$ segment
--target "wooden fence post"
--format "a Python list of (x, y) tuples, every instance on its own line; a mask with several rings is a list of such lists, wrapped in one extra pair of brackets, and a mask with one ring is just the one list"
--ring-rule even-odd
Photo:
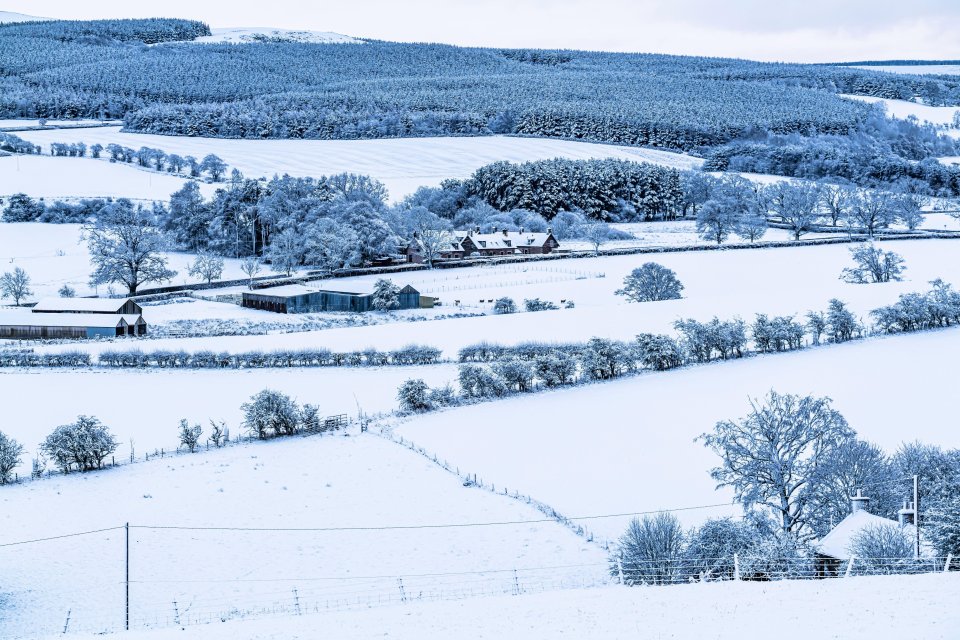
[(852, 555), (849, 560), (848, 565), (844, 577), (846, 578), (850, 576), (852, 572), (853, 567), (855, 563), (855, 556)]
[(739, 581), (741, 580), (739, 560), (739, 557), (737, 553), (734, 553), (733, 560), (734, 558), (734, 580)]
[(953, 558), (952, 554), (948, 553), (944, 566), (944, 573), (949, 572), (949, 569)]

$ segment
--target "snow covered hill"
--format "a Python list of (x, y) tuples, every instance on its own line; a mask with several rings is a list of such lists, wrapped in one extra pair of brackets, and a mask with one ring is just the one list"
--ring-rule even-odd
[(197, 38), (192, 42), (207, 44), (218, 44), (229, 43), (233, 44), (263, 42), (289, 42), (331, 44), (359, 44), (364, 42), (352, 37), (330, 32), (268, 28), (211, 28), (211, 35)]
[(36, 21), (41, 21), (52, 20), (49, 18), (38, 17), (12, 12), (0, 11), (0, 24)]
[(960, 609), (954, 605), (960, 594), (960, 574), (937, 574), (933, 575), (868, 577), (823, 581), (764, 583), (714, 583), (659, 587), (594, 589), (428, 603), (423, 602), (363, 611), (245, 621), (190, 627), (171, 636), (168, 632), (131, 632), (123, 635), (124, 640), (160, 640), (172, 637), (182, 640), (279, 640), (316, 638), (319, 629), (336, 630), (335, 637), (343, 639), (388, 637), (394, 640), (500, 639), (553, 640), (560, 637), (623, 640), (636, 638), (738, 640), (804, 640), (830, 638), (849, 640), (876, 640), (886, 638), (910, 638), (916, 640), (955, 640), (960, 621)]

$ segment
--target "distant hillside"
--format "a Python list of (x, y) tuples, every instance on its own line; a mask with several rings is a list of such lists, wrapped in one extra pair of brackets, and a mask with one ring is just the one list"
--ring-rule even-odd
[(0, 11), (0, 24), (28, 22), (49, 20), (48, 18), (44, 18), (11, 12)]

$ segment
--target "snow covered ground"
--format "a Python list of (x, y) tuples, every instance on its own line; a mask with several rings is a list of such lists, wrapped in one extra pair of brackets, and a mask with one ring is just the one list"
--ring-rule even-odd
[[(853, 95), (841, 95), (846, 98), (874, 104), (881, 103), (885, 105), (887, 114), (893, 118), (904, 119), (913, 116), (922, 122), (927, 122), (940, 126), (950, 125), (953, 121), (954, 115), (960, 111), (960, 107), (935, 107), (908, 101)], [(944, 132), (954, 137), (960, 137), (960, 130), (953, 129)]]
[[(81, 237), (81, 224), (5, 223), (0, 223), (0, 273), (11, 270), (18, 266), (24, 269), (31, 278), (31, 287), (34, 292), (33, 300), (56, 295), (58, 290), (66, 283), (73, 287), (79, 295), (93, 295), (94, 289), (87, 284), (92, 269), (86, 244)], [(169, 253), (169, 267), (179, 272), (170, 284), (195, 283), (201, 281), (188, 275), (188, 267), (196, 256), (180, 253)], [(225, 259), (224, 279), (244, 278), (239, 260)], [(100, 294), (106, 294), (106, 288), (100, 286)], [(5, 159), (0, 157), (0, 167)], [(121, 287), (115, 287), (121, 293)]]
[[(0, 544), (118, 526), (118, 530), (0, 549), (3, 583), (0, 587), (0, 634), (6, 639), (60, 634), (69, 615), (69, 632), (121, 631), (124, 623), (124, 523), (130, 522), (131, 629), (234, 618), (254, 609), (286, 607), (293, 614), (296, 600), (304, 611), (400, 601), (399, 577), (411, 601), (440, 589), (447, 595), (513, 590), (514, 570), (529, 588), (603, 584), (608, 582), (605, 552), (525, 504), (478, 489), (465, 489), (457, 478), (421, 456), (373, 435), (356, 432), (249, 444), (132, 465), (86, 475), (74, 475), (0, 488)], [(228, 527), (234, 530), (144, 529), (137, 526)], [(518, 522), (523, 524), (433, 528), (428, 525)], [(239, 530), (235, 528), (280, 528), (272, 531)], [(171, 637), (169, 628), (158, 637)]]
[(211, 36), (204, 36), (197, 38), (191, 42), (205, 44), (237, 44), (261, 42), (265, 41), (274, 42), (288, 42), (334, 44), (358, 44), (364, 41), (352, 37), (330, 32), (254, 27), (256, 28), (211, 28)]
[[(105, 197), (121, 197), (145, 201), (167, 201), (172, 193), (183, 187), (187, 179), (169, 174), (138, 168), (124, 163), (112, 163), (104, 159), (58, 157), (31, 155), (11, 155), (0, 157), (0, 198), (17, 193), (24, 193), (35, 198), (44, 198), (48, 200)], [(205, 197), (211, 197), (218, 185), (200, 182), (199, 187)], [(76, 130), (55, 130), (50, 133), (76, 135)]]
[(652, 149), (550, 139), (497, 136), (417, 138), (367, 140), (241, 140), (151, 135), (121, 132), (119, 126), (71, 131), (38, 131), (22, 132), (21, 137), (45, 148), (52, 142), (102, 144), (116, 143), (136, 149), (145, 146), (161, 149), (166, 152), (201, 157), (212, 152), (248, 177), (272, 176), (285, 173), (296, 176), (316, 176), (350, 172), (372, 176), (386, 185), (393, 200), (401, 199), (421, 186), (437, 186), (444, 179), (469, 177), (477, 168), (498, 161), (523, 162), (561, 157), (570, 159), (613, 158), (650, 162), (685, 169), (699, 166), (703, 160), (688, 155)]
[(50, 18), (43, 18), (14, 12), (0, 11), (0, 23), (12, 23), (32, 21), (41, 21), (50, 20)]
[[(629, 513), (730, 503), (732, 492), (718, 489), (707, 473), (720, 459), (695, 439), (721, 420), (740, 418), (749, 412), (749, 399), (763, 397), (768, 391), (829, 396), (859, 435), (891, 452), (904, 442), (918, 440), (948, 448), (960, 446), (960, 434), (949, 417), (955, 413), (955, 378), (931, 373), (951, 371), (960, 354), (960, 328), (884, 338), (643, 375), (618, 381), (506, 399), (415, 417), (399, 424), (396, 433), (463, 469), (473, 471), (488, 484), (508, 487), (547, 503), (568, 517)], [(593, 532), (612, 539), (623, 533), (628, 517), (610, 517), (583, 522)], [(688, 524), (736, 512), (733, 506), (689, 510), (675, 514)]]
[(129, 459), (131, 439), (138, 456), (161, 449), (168, 451), (177, 449), (179, 421), (185, 418), (209, 432), (209, 420), (224, 420), (234, 436), (243, 434), (241, 405), (266, 387), (284, 392), (302, 403), (317, 405), (321, 416), (344, 414), (356, 418), (359, 409), (369, 415), (396, 409), (396, 390), (403, 381), (412, 377), (422, 378), (432, 385), (441, 385), (457, 377), (455, 364), (430, 366), (369, 368), (259, 369), (241, 370), (48, 370), (0, 369), (0, 387), (5, 398), (35, 398), (39, 387), (55, 389), (56, 402), (6, 403), (2, 431), (22, 443), (27, 451), (17, 473), (29, 473), (30, 461), (38, 452), (39, 443), (57, 426), (75, 421), (79, 414), (96, 416), (115, 433), (120, 445), (116, 455), (117, 460)]
[[(12, 132), (39, 127), (40, 123), (38, 119), (31, 119), (20, 118), (16, 119), (0, 119), (0, 130)], [(52, 128), (59, 127), (64, 127), (68, 128), (73, 127), (101, 126), (105, 121), (90, 119), (76, 119), (74, 120), (46, 120), (43, 126)], [(111, 121), (113, 124), (120, 125), (122, 121)]]
[[(553, 640), (560, 637), (624, 640), (638, 638), (708, 638), (712, 640), (808, 640), (812, 638), (841, 638), (845, 640), (876, 640), (884, 638), (910, 638), (918, 640), (955, 640), (960, 618), (955, 602), (960, 595), (960, 576), (951, 574), (894, 577), (859, 577), (842, 580), (801, 582), (696, 584), (668, 587), (588, 589), (519, 596), (505, 596), (450, 602), (421, 603), (364, 611), (244, 621), (185, 628), (174, 637), (184, 640), (284, 640), (315, 637), (318, 629), (336, 629), (337, 638), (348, 639), (387, 637), (399, 640), (498, 639)], [(168, 632), (150, 631), (123, 634), (130, 640), (159, 640), (171, 637)]]
[[(900, 293), (928, 290), (928, 282), (939, 277), (960, 287), (960, 242), (953, 240), (918, 240), (883, 243), (883, 247), (903, 255), (907, 268), (904, 281), (869, 285), (849, 284), (838, 279), (843, 268), (850, 266), (849, 245), (722, 251), (702, 251), (550, 261), (540, 263), (392, 274), (391, 279), (401, 286), (409, 283), (426, 295), (438, 295), (449, 312), (457, 301), (491, 312), (495, 298), (511, 296), (522, 309), (523, 299), (537, 297), (560, 304), (562, 300), (575, 301), (574, 309), (451, 319), (434, 322), (395, 323), (275, 335), (156, 339), (144, 342), (145, 348), (230, 351), (316, 346), (340, 350), (363, 349), (373, 345), (387, 350), (413, 343), (434, 345), (453, 357), (461, 347), (483, 341), (512, 344), (524, 341), (581, 341), (592, 336), (631, 339), (639, 332), (673, 333), (674, 320), (689, 317), (708, 321), (711, 317), (752, 319), (754, 314), (789, 315), (825, 309), (830, 298), (838, 297), (848, 303), (853, 311), (864, 316), (873, 308), (894, 302)], [(650, 260), (673, 269), (685, 287), (682, 300), (635, 304), (613, 294), (631, 270)], [(115, 344), (80, 343), (36, 347), (37, 351), (81, 349), (96, 353)], [(370, 282), (376, 276), (336, 280), (337, 285)]]
[(866, 70), (881, 71), (891, 73), (918, 75), (960, 75), (960, 65), (918, 65), (867, 65), (853, 67)]

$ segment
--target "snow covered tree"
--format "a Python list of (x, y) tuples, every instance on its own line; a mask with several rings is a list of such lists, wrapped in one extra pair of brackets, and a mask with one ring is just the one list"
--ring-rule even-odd
[(534, 371), (530, 364), (518, 358), (514, 357), (496, 363), (493, 368), (494, 372), (513, 390), (520, 392), (530, 391), (533, 384)]
[(606, 222), (592, 221), (583, 224), (580, 228), (579, 233), (580, 237), (590, 243), (593, 248), (596, 255), (599, 255), (600, 247), (608, 242), (611, 236), (611, 228)]
[(697, 231), (703, 239), (716, 242), (720, 246), (736, 229), (740, 219), (737, 211), (724, 199), (709, 199), (696, 213), (696, 225)]
[(213, 218), (213, 212), (210, 206), (204, 201), (196, 181), (191, 180), (186, 182), (182, 188), (171, 195), (168, 215), (163, 226), (172, 235), (175, 242), (180, 247), (194, 251), (207, 247), (210, 241), (211, 225)]
[(207, 172), (213, 182), (219, 182), (227, 169), (227, 165), (219, 157), (214, 154), (209, 154), (204, 157), (199, 166), (199, 170)]
[(385, 312), (400, 308), (399, 289), (390, 279), (378, 279), (374, 286), (372, 305), (373, 309), (378, 311)]
[(774, 214), (779, 218), (781, 222), (787, 225), (794, 236), (794, 240), (798, 240), (816, 224), (820, 217), (820, 208), (823, 195), (817, 183), (793, 183), (784, 181), (767, 186), (763, 191), (763, 197), (770, 205)]
[(685, 355), (681, 346), (676, 340), (666, 335), (640, 334), (636, 336), (638, 358), (644, 367), (659, 371), (675, 368), (684, 365)]
[(265, 259), (269, 261), (274, 271), (282, 273), (288, 277), (292, 275), (303, 262), (303, 244), (301, 235), (294, 227), (289, 227), (278, 233), (273, 234), (264, 255)]
[(98, 143), (94, 143), (90, 148), (91, 156), (95, 159), (99, 159), (104, 149), (103, 145)]
[(622, 569), (625, 582), (630, 585), (651, 584), (670, 584), (684, 580), (683, 571), (683, 559), (685, 538), (681, 524), (671, 513), (662, 512), (652, 516), (644, 516), (642, 520), (635, 518), (631, 520), (626, 531), (621, 537), (611, 560), (611, 573), (616, 577)]
[[(719, 245), (745, 223), (744, 219), (748, 217), (765, 216), (765, 212), (760, 206), (756, 189), (745, 179), (738, 177), (728, 177), (713, 183), (710, 196), (696, 213), (697, 231), (703, 239), (713, 241)], [(760, 232), (754, 231), (754, 235)]]
[(940, 555), (953, 554), (955, 558), (960, 558), (960, 495), (955, 495), (951, 497), (938, 502), (927, 511), (923, 528), (928, 539)]
[(4, 273), (0, 278), (0, 298), (9, 298), (13, 299), (16, 306), (20, 305), (21, 300), (34, 293), (30, 288), (30, 276), (20, 267), (15, 267), (14, 271)]
[(222, 421), (215, 421), (211, 419), (210, 421), (211, 431), (208, 437), (208, 443), (212, 443), (216, 448), (220, 448), (229, 438), (229, 431), (224, 422)]
[(261, 262), (256, 256), (249, 256), (242, 261), (241, 266), (241, 270), (249, 279), (248, 287), (252, 290), (254, 279), (261, 270)]
[(422, 412), (431, 410), (433, 408), (430, 398), (430, 387), (421, 379), (408, 379), (398, 388), (397, 397), (402, 412)]
[(718, 518), (708, 520), (688, 534), (684, 560), (685, 570), (691, 577), (701, 581), (720, 580), (733, 580), (735, 573), (735, 553), (742, 557), (761, 541), (764, 533), (753, 523), (748, 520), (735, 520), (731, 518)]
[(826, 319), (826, 331), (832, 342), (843, 342), (851, 340), (859, 335), (860, 331), (860, 324), (853, 314), (842, 301), (835, 298), (829, 301)]
[(300, 413), (299, 408), (289, 396), (269, 389), (265, 389), (251, 397), (250, 401), (240, 406), (244, 416), (243, 424), (250, 433), (261, 439), (295, 434), (299, 425)]
[(192, 263), (188, 266), (188, 271), (191, 276), (202, 279), (208, 284), (215, 280), (221, 278), (224, 268), (224, 262), (223, 258), (215, 254), (209, 253), (204, 251), (198, 254)]
[(661, 301), (665, 300), (680, 299), (684, 286), (677, 278), (674, 271), (657, 263), (649, 262), (633, 270), (624, 280), (624, 287), (617, 290), (614, 294), (624, 296), (634, 302)]
[(890, 251), (884, 251), (870, 242), (849, 249), (855, 264), (854, 268), (844, 268), (840, 278), (851, 283), (882, 283), (902, 280), (901, 275), (905, 269), (903, 265), (904, 261), (900, 255)]
[(357, 236), (353, 229), (332, 219), (321, 219), (314, 225), (310, 227), (305, 240), (305, 251), (304, 262), (331, 271), (346, 266), (363, 264)]
[(76, 296), (76, 290), (68, 284), (64, 284), (58, 291), (58, 295), (62, 298), (72, 298)]
[(860, 572), (872, 575), (880, 573), (897, 573), (905, 571), (909, 566), (908, 560), (912, 559), (914, 554), (914, 544), (904, 529), (895, 523), (870, 525), (860, 530), (851, 538), (850, 551), (856, 558), (854, 567)]
[(823, 182), (820, 183), (821, 202), (822, 206), (830, 220), (833, 227), (837, 227), (839, 221), (847, 219), (849, 210), (853, 203), (856, 193), (851, 187), (845, 185)]
[(577, 364), (575, 359), (567, 353), (558, 352), (543, 355), (536, 357), (534, 364), (537, 377), (548, 387), (562, 386), (574, 382), (577, 372)]
[(126, 286), (130, 295), (136, 294), (138, 287), (143, 283), (168, 281), (177, 274), (167, 267), (167, 258), (162, 254), (167, 247), (167, 242), (161, 231), (155, 227), (148, 213), (141, 206), (135, 208), (128, 200), (120, 200), (101, 209), (95, 222), (85, 225), (84, 230), (94, 270), (90, 281), (91, 285), (118, 283)]
[(452, 227), (449, 221), (443, 219), (421, 206), (399, 212), (402, 217), (404, 236), (409, 238), (428, 266), (432, 268), (435, 260), (440, 256), (441, 251), (449, 248), (453, 240)]
[(826, 331), (827, 325), (826, 315), (822, 312), (809, 311), (806, 315), (807, 320), (806, 327), (811, 336), (812, 344), (816, 346), (819, 345), (822, 337)]
[(18, 193), (10, 196), (4, 209), (2, 218), (4, 222), (27, 222), (36, 221), (44, 213), (45, 209), (43, 204), (34, 200), (24, 193)]
[(14, 469), (20, 464), (23, 451), (23, 447), (14, 439), (0, 431), (0, 486), (9, 483)]
[(855, 193), (847, 213), (847, 225), (853, 229), (860, 229), (866, 232), (871, 238), (877, 231), (888, 227), (896, 221), (897, 215), (897, 205), (892, 194), (888, 192), (873, 190), (868, 190)]
[(493, 309), (495, 314), (509, 314), (516, 313), (517, 307), (513, 299), (508, 297), (501, 297), (495, 301)]
[(202, 432), (202, 427), (198, 424), (191, 427), (186, 419), (181, 419), (179, 426), (179, 433), (178, 431), (180, 445), (184, 447), (191, 453), (195, 452), (198, 443)]
[(490, 370), (484, 367), (468, 364), (464, 364), (459, 367), (458, 379), (463, 395), (469, 398), (478, 398), (501, 397), (506, 394), (508, 390), (506, 384), (500, 377)]
[(766, 215), (758, 209), (747, 211), (736, 223), (734, 229), (734, 233), (741, 238), (747, 240), (752, 243), (764, 236), (768, 229), (768, 223)]
[(94, 417), (80, 415), (75, 423), (57, 427), (40, 445), (41, 451), (65, 473), (75, 468), (82, 472), (100, 469), (104, 460), (116, 450), (118, 443), (107, 427)]
[(831, 408), (829, 399), (809, 396), (782, 395), (771, 391), (761, 404), (751, 399), (751, 414), (737, 422), (723, 421), (717, 423), (713, 432), (702, 434), (699, 438), (722, 459), (722, 465), (710, 471), (719, 488), (727, 486), (734, 488), (736, 499), (749, 509), (757, 505), (767, 507), (776, 515), (783, 533), (797, 534), (809, 527), (809, 507), (815, 488), (823, 476), (832, 470), (825, 465), (835, 450), (855, 436), (842, 415)]

